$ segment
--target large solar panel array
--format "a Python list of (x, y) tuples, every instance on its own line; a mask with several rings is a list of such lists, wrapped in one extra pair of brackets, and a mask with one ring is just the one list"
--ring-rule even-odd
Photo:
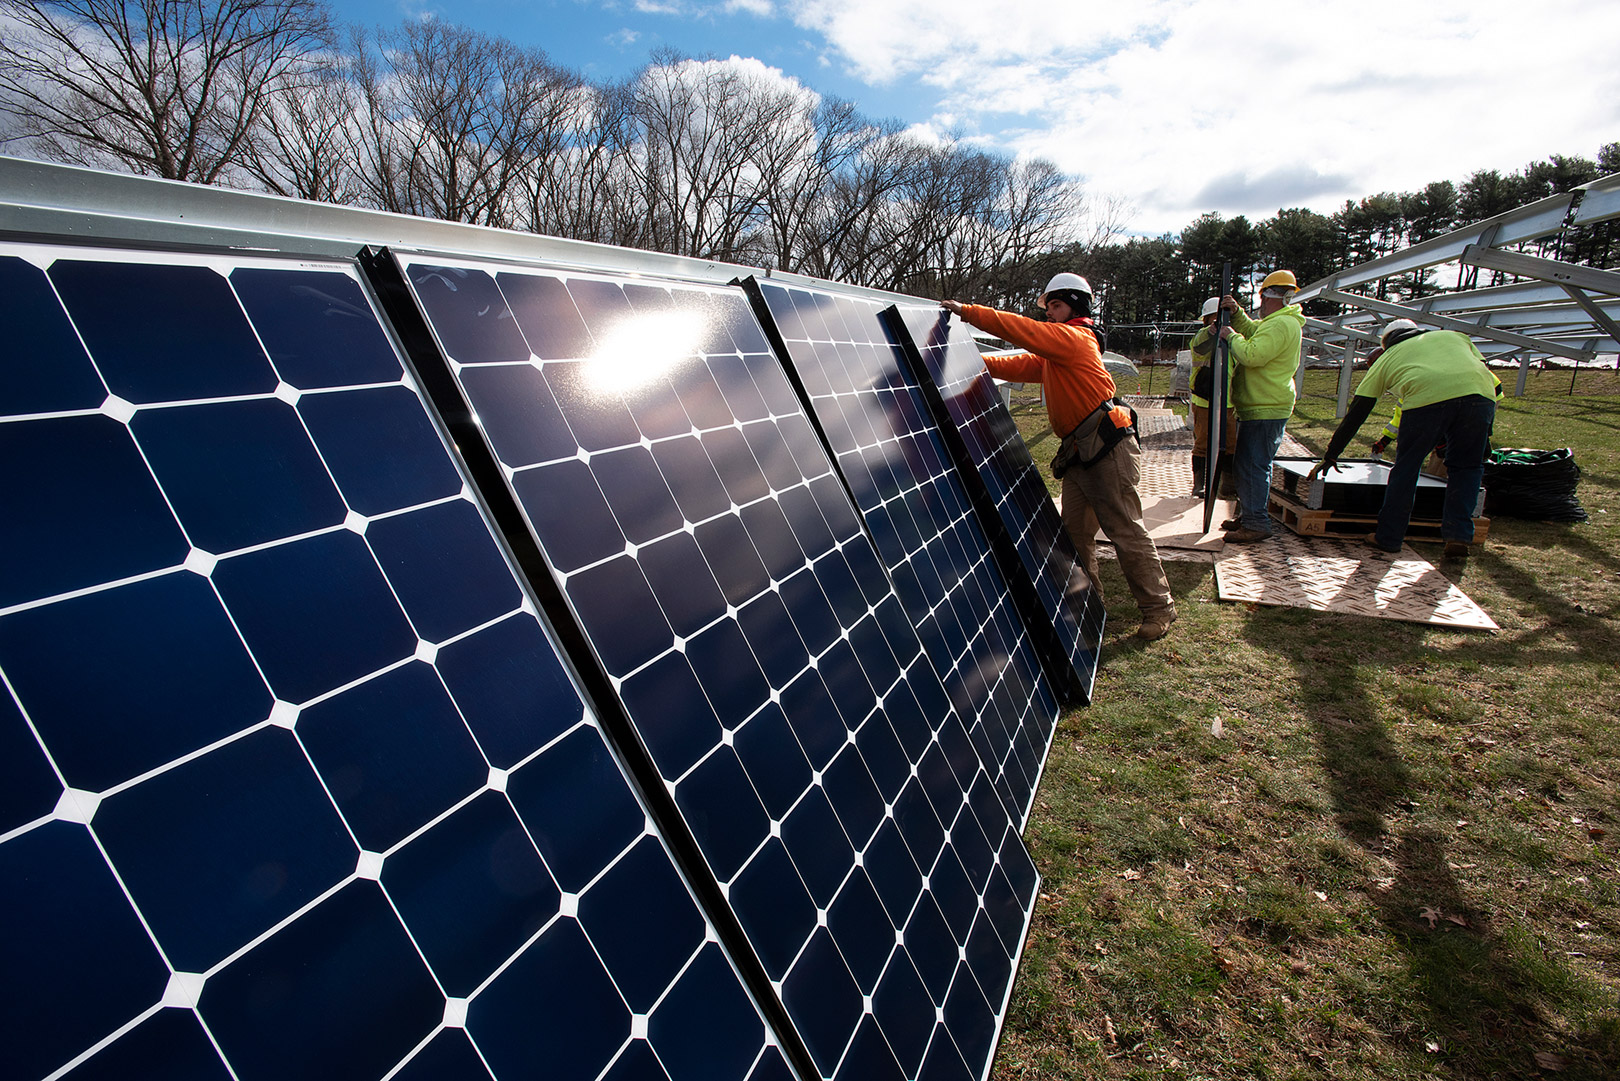
[[(835, 470), (741, 292), (396, 253), (398, 277), (378, 284), (386, 295), (407, 284), (463, 399), (440, 403), (446, 413), (466, 413), (544, 557), (559, 600), (573, 613), (637, 743), (645, 753), (820, 1077), (846, 1079), (986, 1077), (1038, 881), (1013, 821), (929, 660)], [(397, 324), (412, 317), (389, 304)]]
[(1005, 800), (1021, 822), (1026, 821), (1055, 727), (1059, 707), (1008, 588), (910, 368), (880, 322), (880, 304), (824, 291), (749, 280), (748, 287), (765, 304), (785, 350), (910, 619)]
[(4, 882), (0, 1071), (9, 1078), (545, 1078), (776, 1081), (793, 1076), (783, 1052), (617, 761), (372, 309), (352, 265), (5, 245), (0, 251), (0, 463), (0, 677), (0, 882)]
[(1037, 592), (1043, 619), (1032, 613), (1027, 622), (1033, 628), (1055, 627), (1078, 689), (1088, 701), (1095, 677), (1104, 614), (1042, 479), (966, 327), (936, 306), (898, 305), (889, 310), (889, 320), (903, 348), (907, 348), (929, 377), (921, 384), (961, 438), (954, 446), (964, 457), (957, 465), (964, 479), (978, 478), (1004, 529)]

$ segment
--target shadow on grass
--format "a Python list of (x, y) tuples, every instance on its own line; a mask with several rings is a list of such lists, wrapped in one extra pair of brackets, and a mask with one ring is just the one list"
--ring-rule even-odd
[[(1433, 795), (1421, 789), (1391, 735), (1383, 694), (1363, 677), (1368, 663), (1381, 667), (1420, 667), (1430, 650), (1425, 632), (1412, 626), (1390, 628), (1373, 641), (1351, 630), (1364, 647), (1348, 651), (1328, 637), (1337, 629), (1325, 622), (1319, 634), (1299, 633), (1298, 620), (1285, 612), (1259, 611), (1243, 633), (1252, 645), (1292, 666), (1301, 689), (1299, 697), (1326, 773), (1335, 823), (1346, 838), (1394, 864), (1394, 880), (1367, 884), (1366, 891), (1386, 930), (1403, 951), (1426, 1014), (1412, 1032), (1438, 1039), (1447, 1076), (1460, 1078), (1525, 1077), (1539, 1074), (1537, 1054), (1556, 1053), (1561, 1078), (1614, 1078), (1620, 1065), (1620, 1023), (1612, 1019), (1578, 1033), (1545, 1012), (1580, 998), (1576, 977), (1559, 958), (1547, 956), (1533, 937), (1515, 926), (1494, 928), (1487, 913), (1495, 899), (1476, 898), (1454, 877), (1447, 836), (1412, 821), (1406, 813)], [(1529, 575), (1512, 574), (1509, 588), (1536, 593)], [(1612, 632), (1594, 619), (1581, 632), (1611, 636), (1602, 648), (1613, 649)], [(1561, 597), (1535, 598), (1550, 608), (1568, 607)], [(1515, 664), (1511, 648), (1503, 663)]]

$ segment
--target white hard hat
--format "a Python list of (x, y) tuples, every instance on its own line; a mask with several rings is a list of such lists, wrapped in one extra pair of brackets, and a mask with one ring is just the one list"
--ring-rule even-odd
[(1419, 325), (1411, 319), (1405, 318), (1397, 318), (1386, 325), (1380, 335), (1380, 344), (1387, 345), (1391, 336), (1399, 333), (1416, 331), (1420, 329)]
[(1209, 316), (1217, 313), (1219, 309), (1221, 297), (1212, 297), (1204, 302), (1201, 312), (1201, 318)]
[(1079, 275), (1068, 272), (1061, 272), (1051, 278), (1038, 301), (1043, 307), (1049, 295), (1055, 292), (1067, 290), (1073, 290), (1083, 293), (1089, 297), (1094, 296), (1093, 291), (1087, 280)]

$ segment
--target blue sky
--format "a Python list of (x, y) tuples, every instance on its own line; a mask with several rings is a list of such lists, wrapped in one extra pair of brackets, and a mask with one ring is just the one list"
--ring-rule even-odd
[(895, 117), (927, 137), (953, 132), (997, 152), (1047, 157), (1082, 180), (1092, 199), (1126, 204), (1130, 232), (1151, 234), (1178, 229), (1204, 210), (1259, 219), (1294, 205), (1330, 212), (1348, 198), (1464, 177), (1480, 168), (1514, 169), (1554, 153), (1594, 156), (1602, 144), (1620, 139), (1620, 4), (1612, 0), (1563, 0), (1533, 7), (1514, 0), (1299, 0), (1291, 5), (1264, 0), (1070, 0), (1062, 5), (1023, 0), (534, 0), (332, 0), (340, 19), (384, 26), (415, 18), (440, 18), (544, 49), (554, 60), (599, 79), (628, 75), (662, 45), (696, 56), (752, 58), (818, 93), (849, 98), (869, 117)]

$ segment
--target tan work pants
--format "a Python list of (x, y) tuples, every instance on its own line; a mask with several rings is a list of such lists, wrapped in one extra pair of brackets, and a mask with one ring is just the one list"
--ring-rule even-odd
[[(1192, 457), (1207, 457), (1207, 445), (1209, 437), (1209, 407), (1190, 404), (1194, 434)], [(1238, 426), (1235, 409), (1225, 409), (1226, 419), (1224, 438), (1224, 453), (1231, 454), (1235, 452)]]
[(1137, 441), (1129, 435), (1090, 468), (1071, 466), (1062, 477), (1062, 519), (1079, 553), (1082, 566), (1101, 600), (1102, 589), (1098, 572), (1095, 539), (1099, 525), (1116, 550), (1117, 558), (1145, 622), (1159, 615), (1174, 616), (1175, 606), (1157, 550), (1144, 525), (1138, 487), (1140, 476), (1140, 451)]

